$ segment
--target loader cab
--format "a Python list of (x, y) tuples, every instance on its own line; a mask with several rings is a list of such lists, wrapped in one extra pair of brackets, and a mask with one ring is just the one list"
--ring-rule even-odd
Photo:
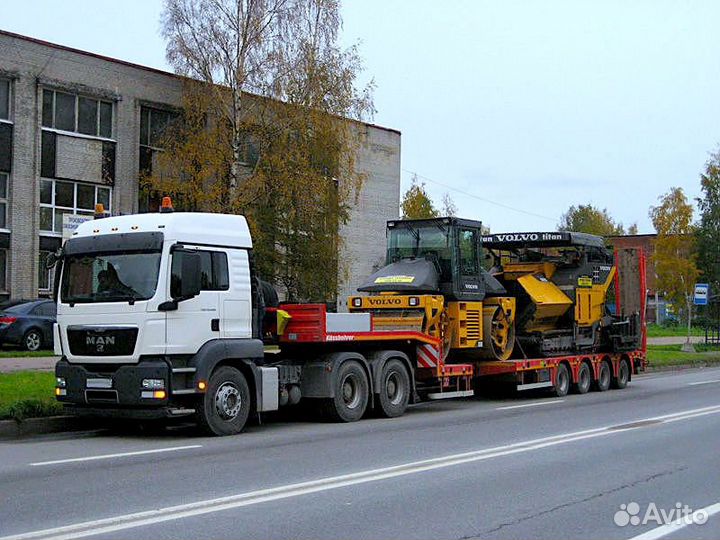
[(487, 295), (482, 265), (481, 223), (477, 221), (448, 217), (434, 219), (389, 221), (387, 225), (387, 257), (386, 264), (390, 265), (413, 260), (424, 259), (431, 262), (435, 267), (438, 275), (437, 290), (449, 299), (460, 300), (481, 300)]

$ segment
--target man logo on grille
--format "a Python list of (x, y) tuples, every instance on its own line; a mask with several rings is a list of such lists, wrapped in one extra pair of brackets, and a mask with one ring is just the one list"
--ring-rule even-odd
[(105, 348), (105, 345), (115, 345), (115, 336), (94, 336), (88, 335), (86, 338), (86, 345), (95, 347), (96, 352), (104, 352)]

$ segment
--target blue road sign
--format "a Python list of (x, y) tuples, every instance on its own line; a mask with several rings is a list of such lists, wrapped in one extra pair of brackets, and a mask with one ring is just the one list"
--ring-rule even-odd
[(696, 283), (694, 289), (694, 305), (707, 305), (709, 296), (709, 285), (705, 283)]

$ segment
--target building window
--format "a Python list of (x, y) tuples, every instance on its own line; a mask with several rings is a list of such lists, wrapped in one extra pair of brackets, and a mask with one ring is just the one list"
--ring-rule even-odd
[(113, 106), (111, 102), (64, 92), (44, 89), (43, 94), (42, 119), (42, 126), (69, 132), (75, 132), (87, 135), (106, 138), (112, 138), (112, 124)]
[(0, 172), (0, 229), (6, 229), (7, 227), (8, 185), (9, 181), (9, 177), (8, 173)]
[(0, 120), (10, 120), (10, 104), (11, 100), (10, 98), (11, 84), (9, 80), (5, 79), (0, 79)]
[(62, 233), (63, 214), (94, 215), (95, 204), (102, 204), (107, 212), (112, 212), (112, 196), (110, 187), (96, 186), (97, 185), (48, 179), (42, 178), (41, 182), (40, 197), (40, 231), (47, 232)]
[(164, 110), (145, 107), (141, 107), (140, 145), (156, 149), (162, 149), (164, 145), (162, 140), (166, 129), (170, 125), (178, 118), (177, 113)]
[(54, 268), (47, 268), (47, 262), (49, 255), (53, 252), (47, 251), (39, 251), (38, 276), (38, 288), (40, 292), (50, 292), (53, 286)]

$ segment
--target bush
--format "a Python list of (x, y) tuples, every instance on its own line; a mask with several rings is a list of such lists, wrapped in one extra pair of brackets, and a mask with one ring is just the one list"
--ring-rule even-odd
[(7, 410), (7, 417), (17, 421), (21, 421), (28, 418), (54, 416), (62, 413), (62, 406), (59, 402), (53, 401), (45, 401), (37, 399), (28, 399), (12, 403)]

